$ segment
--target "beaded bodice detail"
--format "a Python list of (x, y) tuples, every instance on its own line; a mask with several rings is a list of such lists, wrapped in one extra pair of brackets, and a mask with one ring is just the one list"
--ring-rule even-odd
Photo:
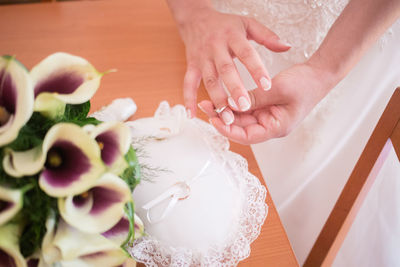
[(331, 26), (347, 4), (349, 0), (246, 0), (213, 0), (213, 3), (217, 10), (226, 13), (230, 13), (252, 17), (256, 19), (268, 27), (280, 36), (280, 38), (288, 42), (292, 45), (292, 49), (288, 52), (281, 55), (293, 63), (297, 63), (305, 61), (320, 45)]

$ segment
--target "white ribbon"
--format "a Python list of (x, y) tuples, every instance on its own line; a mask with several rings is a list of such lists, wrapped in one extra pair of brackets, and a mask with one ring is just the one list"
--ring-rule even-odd
[[(183, 200), (189, 197), (191, 191), (190, 186), (196, 179), (202, 176), (210, 164), (211, 160), (208, 160), (200, 171), (194, 176), (192, 178), (185, 181), (181, 181), (176, 183), (170, 187), (165, 191), (158, 196), (141, 207), (147, 211), (146, 215), (149, 223), (154, 224), (162, 221), (170, 212), (179, 200)], [(157, 206), (163, 202), (168, 199), (170, 198), (169, 202), (166, 208), (162, 214), (159, 219), (153, 220), (151, 219), (150, 214), (151, 209)]]

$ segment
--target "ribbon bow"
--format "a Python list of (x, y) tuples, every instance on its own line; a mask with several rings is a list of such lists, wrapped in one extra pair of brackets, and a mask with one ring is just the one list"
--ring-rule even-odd
[[(191, 190), (190, 186), (196, 179), (202, 176), (210, 164), (210, 160), (208, 160), (202, 168), (196, 175), (191, 178), (184, 181), (177, 182), (162, 193), (158, 196), (141, 207), (148, 212), (146, 214), (149, 223), (154, 224), (162, 221), (168, 215), (179, 200), (183, 200), (189, 197)], [(153, 220), (150, 215), (151, 209), (157, 206), (168, 199), (170, 200), (166, 208), (160, 217), (160, 218)]]

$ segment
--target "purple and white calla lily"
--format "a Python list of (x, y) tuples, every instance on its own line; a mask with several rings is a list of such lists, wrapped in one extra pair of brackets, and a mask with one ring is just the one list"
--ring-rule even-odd
[[(127, 237), (129, 232), (129, 219), (125, 216), (123, 216), (117, 224), (116, 224), (111, 228), (105, 232), (102, 233), (103, 236), (119, 245), (120, 246), (123, 244)], [(144, 236), (144, 225), (141, 219), (135, 214), (134, 217), (134, 226), (135, 234), (134, 238), (136, 239), (141, 237)]]
[(16, 215), (22, 207), (23, 201), (23, 194), (21, 190), (15, 189), (9, 189), (4, 187), (0, 187), (0, 226), (6, 223)]
[(101, 158), (108, 168), (108, 171), (114, 173), (118, 175), (122, 173), (128, 166), (124, 157), (124, 156), (128, 151), (130, 147), (131, 139), (131, 133), (129, 129), (126, 125), (121, 122), (106, 122), (94, 127), (88, 126), (86, 129), (90, 134), (98, 143), (101, 150)]
[[(99, 234), (93, 234), (81, 232), (77, 229), (69, 225), (61, 219), (51, 241), (50, 238), (45, 251), (42, 246), (43, 254), (51, 249), (59, 252), (59, 254), (55, 253), (52, 259), (44, 258), (46, 264), (66, 267), (71, 266), (117, 266), (123, 264), (129, 256), (116, 244)], [(52, 231), (54, 234), (54, 227)]]
[(30, 74), (34, 83), (34, 91), (35, 97), (34, 110), (40, 112), (45, 116), (53, 118), (63, 114), (65, 109), (65, 104), (80, 104), (86, 102), (92, 97), (99, 87), (101, 78), (104, 74), (98, 72), (88, 61), (83, 58), (60, 52), (51, 55), (44, 59), (31, 70)]
[(60, 123), (55, 125), (47, 132), (42, 145), (27, 151), (19, 152), (8, 150), (3, 160), (3, 166), (5, 171), (9, 174), (15, 177), (21, 177), (25, 175), (32, 175), (42, 171), (39, 178), (39, 184), (43, 191), (49, 195), (55, 197), (63, 197), (84, 192), (94, 184), (97, 179), (104, 173), (105, 167), (101, 159), (100, 149), (96, 141), (92, 138), (80, 127), (71, 123)]
[(20, 226), (11, 223), (0, 226), (0, 266), (19, 267), (27, 267), (26, 262), (19, 249), (19, 242)]
[(22, 64), (13, 57), (9, 56), (2, 56), (0, 59), (0, 147), (11, 142), (18, 136), (19, 131), (26, 122), (28, 121), (32, 114), (33, 110), (33, 103), (34, 99), (33, 94), (33, 84), (28, 72)]
[(68, 196), (65, 198), (59, 198), (58, 203), (59, 210), (62, 217), (67, 223), (83, 232), (92, 233), (100, 233), (106, 231), (115, 225), (124, 215), (124, 207), (127, 202), (131, 200), (131, 194), (130, 189), (126, 183), (119, 177), (111, 173), (105, 173), (100, 179), (96, 181), (95, 185), (87, 191), (77, 195)]

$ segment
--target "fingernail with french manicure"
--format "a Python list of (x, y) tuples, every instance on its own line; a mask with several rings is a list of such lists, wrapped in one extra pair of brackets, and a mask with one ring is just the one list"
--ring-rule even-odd
[(247, 98), (243, 96), (241, 96), (240, 98), (239, 96), (238, 103), (241, 111), (245, 111), (249, 110), (251, 105)]
[(288, 42), (281, 40), (279, 40), (279, 43), (283, 45), (288, 47), (292, 47), (292, 45)]
[(199, 102), (198, 105), (197, 105), (200, 110), (204, 113), (206, 113), (204, 109), (203, 108)]
[(238, 110), (238, 108), (235, 102), (231, 96), (229, 96), (228, 99), (228, 104), (233, 108), (237, 110)]
[(262, 87), (265, 91), (267, 91), (271, 89), (271, 84), (270, 79), (269, 81), (266, 77), (263, 77), (260, 79), (260, 83)]
[(223, 111), (221, 115), (222, 119), (226, 125), (229, 125), (233, 123), (234, 119), (234, 117), (232, 113), (228, 111), (224, 110), (226, 111)]

